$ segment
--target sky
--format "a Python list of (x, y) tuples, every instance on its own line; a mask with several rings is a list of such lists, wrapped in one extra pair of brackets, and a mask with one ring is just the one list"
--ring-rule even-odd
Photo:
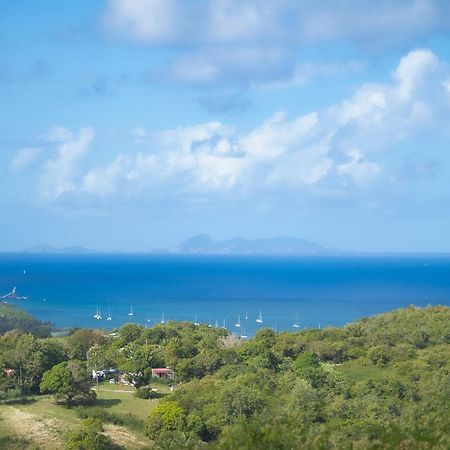
[(95, 0), (84, 2), (0, 0), (0, 251), (15, 251), (43, 242), (59, 247), (78, 245), (100, 250), (144, 251), (174, 246), (194, 234), (207, 233), (218, 240), (240, 236), (245, 238), (298, 237), (343, 250), (394, 252), (450, 252), (450, 2), (435, 0)]

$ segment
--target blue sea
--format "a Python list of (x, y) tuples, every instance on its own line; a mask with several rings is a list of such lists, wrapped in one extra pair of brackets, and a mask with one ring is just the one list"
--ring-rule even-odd
[[(250, 336), (261, 326), (280, 330), (293, 330), (292, 325), (298, 320), (301, 328), (344, 324), (359, 318), (410, 305), (450, 305), (450, 256), (389, 256), (307, 257), (299, 258), (154, 255), (48, 255), (2, 254), (0, 258), (0, 295), (6, 294), (16, 285), (18, 295), (27, 296), (27, 300), (10, 300), (40, 319), (53, 322), (57, 327), (98, 327), (110, 329), (129, 322), (150, 326), (163, 320), (177, 320), (224, 325), (230, 330)], [(103, 320), (93, 319), (98, 306)], [(263, 319), (262, 325), (255, 321), (260, 311)], [(241, 328), (235, 327), (240, 315)], [(110, 312), (112, 321), (105, 320)], [(133, 315), (128, 315), (132, 307)]]

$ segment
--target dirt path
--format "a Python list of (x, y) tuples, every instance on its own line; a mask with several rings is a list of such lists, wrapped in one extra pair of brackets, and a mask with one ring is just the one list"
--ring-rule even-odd
[[(132, 394), (136, 391), (125, 390), (113, 389), (107, 389), (101, 388), (100, 387), (99, 392), (107, 392), (116, 393), (116, 392), (123, 393), (127, 393)], [(97, 391), (94, 387), (93, 389), (96, 393)]]
[(124, 427), (110, 424), (104, 424), (105, 434), (112, 439), (114, 443), (127, 449), (134, 449), (149, 448), (149, 441), (141, 439), (139, 437), (132, 433)]
[(64, 423), (56, 419), (45, 419), (39, 418), (30, 413), (24, 412), (12, 406), (2, 406), (0, 410), (4, 423), (19, 436), (30, 440), (44, 449), (55, 450), (63, 448), (65, 444), (59, 435), (59, 431), (64, 428)]

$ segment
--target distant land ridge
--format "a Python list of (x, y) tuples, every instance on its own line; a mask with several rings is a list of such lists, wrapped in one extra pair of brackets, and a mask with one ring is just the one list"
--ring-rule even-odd
[(62, 248), (57, 248), (45, 243), (41, 243), (32, 247), (22, 250), (22, 253), (26, 253), (49, 254), (74, 254), (87, 253), (91, 253), (94, 251), (80, 246), (73, 246)]
[(334, 250), (327, 249), (316, 243), (301, 239), (289, 237), (281, 237), (269, 239), (256, 239), (252, 240), (244, 239), (239, 237), (223, 241), (215, 242), (208, 234), (199, 234), (188, 239), (171, 251), (171, 253), (194, 254), (226, 254), (269, 255), (308, 255), (334, 253)]

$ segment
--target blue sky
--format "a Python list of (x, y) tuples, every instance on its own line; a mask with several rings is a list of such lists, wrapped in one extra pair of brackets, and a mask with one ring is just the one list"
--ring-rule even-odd
[(0, 34), (0, 249), (10, 251), (44, 242), (59, 246), (78, 244), (104, 250), (144, 250), (172, 246), (191, 235), (206, 232), (216, 238), (293, 236), (312, 240), (329, 247), (366, 251), (450, 251), (450, 3), (436, 0), (396, 0), (386, 1), (334, 0), (313, 1), (275, 0), (96, 0), (80, 2), (1, 0)]

